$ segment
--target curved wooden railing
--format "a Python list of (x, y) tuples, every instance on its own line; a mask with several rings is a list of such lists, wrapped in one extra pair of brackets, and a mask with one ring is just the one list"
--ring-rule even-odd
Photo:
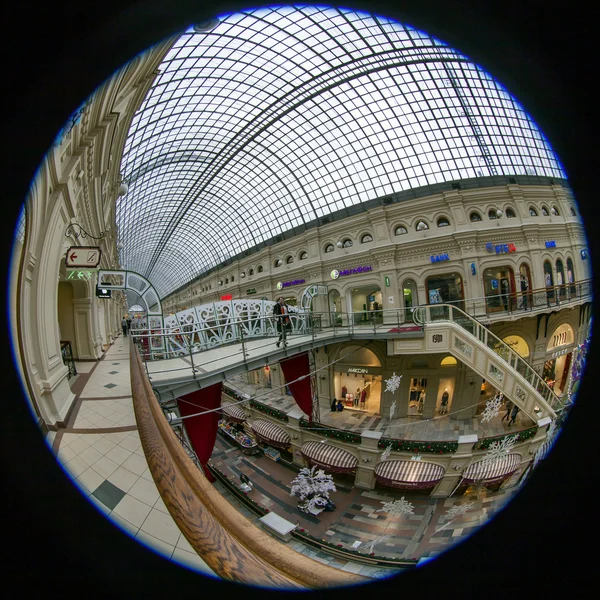
[(192, 547), (218, 576), (231, 581), (272, 588), (324, 588), (366, 583), (370, 578), (335, 569), (296, 552), (252, 523), (225, 500), (196, 466), (182, 447), (159, 407), (134, 344), (130, 343), (130, 363), (133, 403), (139, 435), (150, 471), (163, 501), (178, 526)]

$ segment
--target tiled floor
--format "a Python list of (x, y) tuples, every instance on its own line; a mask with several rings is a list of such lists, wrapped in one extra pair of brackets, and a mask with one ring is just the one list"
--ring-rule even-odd
[(128, 339), (119, 337), (98, 362), (76, 362), (77, 377), (71, 380), (71, 388), (78, 393), (75, 407), (66, 429), (52, 435), (49, 440), (62, 464), (79, 488), (100, 511), (131, 536), (165, 556), (202, 573), (214, 575), (212, 571), (196, 553), (181, 533), (161, 499), (148, 468), (137, 431), (131, 398)]

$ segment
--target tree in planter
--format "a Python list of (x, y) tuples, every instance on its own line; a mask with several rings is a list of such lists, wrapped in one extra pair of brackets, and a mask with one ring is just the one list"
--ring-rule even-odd
[(327, 504), (329, 500), (329, 491), (337, 491), (331, 475), (326, 473), (315, 465), (309, 469), (305, 467), (300, 470), (297, 476), (291, 483), (291, 489), (290, 494), (299, 498), (298, 508), (306, 512), (316, 508), (324, 508)]

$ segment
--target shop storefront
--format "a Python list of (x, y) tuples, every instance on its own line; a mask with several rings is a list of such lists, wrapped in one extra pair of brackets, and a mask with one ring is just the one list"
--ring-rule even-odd
[(488, 313), (507, 311), (512, 311), (516, 309), (516, 290), (514, 273), (512, 268), (507, 266), (494, 266), (486, 269), (483, 273), (484, 292), (486, 299), (486, 309)]
[(354, 324), (375, 322), (380, 324), (383, 320), (383, 315), (382, 311), (383, 305), (383, 299), (381, 290), (375, 286), (371, 285), (354, 288), (351, 291), (351, 311), (354, 317)]
[(354, 478), (358, 464), (358, 459), (352, 454), (340, 448), (324, 442), (314, 441), (304, 442), (301, 448), (301, 454), (307, 467), (315, 465), (323, 469), (327, 472), (335, 476), (334, 481), (350, 484), (354, 483)]
[(547, 348), (547, 354), (542, 373), (542, 377), (558, 396), (566, 390), (572, 358), (574, 339), (574, 333), (572, 327), (566, 323), (557, 327), (550, 338)]
[(406, 279), (402, 284), (402, 289), (404, 305), (404, 308), (411, 309), (419, 305), (418, 297), (417, 286), (414, 280), (410, 279)]
[(423, 461), (403, 460), (388, 460), (379, 462), (375, 468), (375, 478), (378, 484), (387, 487), (410, 490), (421, 490), (433, 488), (443, 477), (445, 473), (445, 469), (441, 466), (436, 464)]
[[(335, 399), (341, 399), (345, 408), (353, 410), (360, 410), (372, 413), (378, 413), (380, 408), (381, 390), (381, 368), (377, 366), (368, 366), (346, 365), (339, 362), (333, 375)], [(378, 359), (373, 354), (374, 362)]]
[(427, 278), (425, 283), (427, 298), (427, 303), (432, 305), (435, 304), (447, 303), (454, 304), (464, 310), (464, 288), (462, 278), (459, 273), (448, 273), (446, 274), (434, 275)]
[(484, 485), (489, 491), (494, 491), (519, 468), (521, 461), (521, 455), (517, 453), (510, 453), (505, 456), (491, 463), (482, 461), (475, 462), (464, 471), (463, 477), (457, 490), (457, 495), (463, 494), (467, 492), (472, 485)]
[(260, 419), (255, 419), (251, 426), (253, 433), (259, 444), (264, 451), (266, 456), (276, 461), (282, 458), (288, 462), (292, 462), (293, 458), (290, 435), (281, 427), (276, 424), (266, 420)]

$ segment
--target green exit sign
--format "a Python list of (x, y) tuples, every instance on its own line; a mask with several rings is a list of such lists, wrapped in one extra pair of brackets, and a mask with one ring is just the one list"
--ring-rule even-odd
[(385, 282), (385, 286), (388, 287), (390, 286), (390, 280), (388, 276), (385, 276), (384, 278)]
[(90, 280), (97, 273), (98, 269), (67, 269), (67, 280)]
[(248, 294), (252, 294), (256, 293), (256, 289), (254, 288), (249, 288), (251, 289), (247, 289), (246, 292)]

